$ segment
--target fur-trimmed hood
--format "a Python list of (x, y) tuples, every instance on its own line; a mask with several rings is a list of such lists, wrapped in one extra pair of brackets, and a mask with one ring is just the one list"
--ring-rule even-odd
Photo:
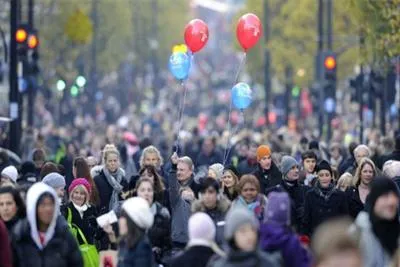
[[(220, 194), (218, 197), (216, 210), (224, 214), (228, 211), (231, 205), (231, 203), (228, 198), (224, 195)], [(192, 213), (199, 212), (207, 212), (207, 210), (202, 200), (200, 198), (192, 203), (191, 209)]]

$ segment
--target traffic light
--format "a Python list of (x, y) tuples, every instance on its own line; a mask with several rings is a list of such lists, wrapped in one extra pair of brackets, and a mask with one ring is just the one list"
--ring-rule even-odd
[(294, 86), (291, 91), (292, 96), (295, 98), (299, 97), (300, 96), (301, 88), (298, 86)]
[(335, 81), (336, 83), (337, 76), (336, 78), (337, 72), (337, 66), (336, 55), (334, 52), (330, 51), (324, 51), (326, 52), (322, 52), (321, 56), (323, 71), (323, 79), (328, 82)]
[(28, 34), (28, 27), (25, 25), (20, 25), (17, 30), (14, 37), (17, 43), (17, 52), (20, 57), (26, 57), (28, 48), (27, 44)]

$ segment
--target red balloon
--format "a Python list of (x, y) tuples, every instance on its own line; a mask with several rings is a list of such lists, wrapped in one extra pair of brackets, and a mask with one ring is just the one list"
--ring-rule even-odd
[(246, 51), (251, 48), (257, 43), (261, 36), (262, 32), (262, 25), (259, 18), (254, 14), (250, 13), (247, 13), (240, 18), (238, 22), (237, 28), (236, 30), (237, 38), (244, 51)]
[(195, 19), (193, 20), (192, 20), (186, 25), (185, 30), (184, 37), (186, 45), (188, 46), (190, 50), (194, 53), (200, 50), (205, 46), (207, 42), (209, 37), (209, 33), (207, 24), (203, 21), (199, 19)]

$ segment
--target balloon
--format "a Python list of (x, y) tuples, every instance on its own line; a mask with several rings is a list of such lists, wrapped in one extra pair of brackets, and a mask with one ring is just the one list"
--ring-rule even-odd
[(236, 84), (232, 89), (232, 99), (233, 105), (237, 108), (242, 110), (248, 108), (252, 101), (252, 91), (249, 85), (241, 82), (241, 83)]
[(249, 49), (253, 47), (258, 41), (262, 33), (262, 26), (260, 20), (256, 15), (251, 13), (248, 13), (244, 15), (239, 19), (236, 31), (238, 41), (244, 50), (245, 52)]
[(178, 52), (180, 52), (187, 53), (188, 49), (186, 45), (184, 44), (179, 44), (181, 45), (176, 45), (174, 46), (172, 51), (173, 53)]
[(190, 67), (190, 58), (186, 53), (180, 52), (175, 52), (170, 56), (169, 63), (169, 68), (174, 77), (179, 80), (183, 80), (187, 78), (189, 73)]
[(208, 40), (209, 36), (209, 33), (207, 24), (203, 21), (199, 19), (194, 19), (187, 24), (185, 28), (184, 36), (185, 42), (186, 44), (193, 53), (197, 52), (203, 48), (206, 44)]

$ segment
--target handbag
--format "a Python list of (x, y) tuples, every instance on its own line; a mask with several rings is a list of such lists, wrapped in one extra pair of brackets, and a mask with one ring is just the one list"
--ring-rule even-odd
[(72, 223), (72, 216), (70, 208), (68, 208), (68, 214), (67, 219), (68, 225), (72, 234), (73, 234), (77, 242), (78, 242), (78, 236), (80, 237), (83, 242), (83, 244), (79, 245), (79, 247), (84, 263), (84, 267), (98, 267), (99, 265), (99, 254), (95, 246), (88, 243), (87, 240), (84, 235), (80, 228), (76, 225)]

